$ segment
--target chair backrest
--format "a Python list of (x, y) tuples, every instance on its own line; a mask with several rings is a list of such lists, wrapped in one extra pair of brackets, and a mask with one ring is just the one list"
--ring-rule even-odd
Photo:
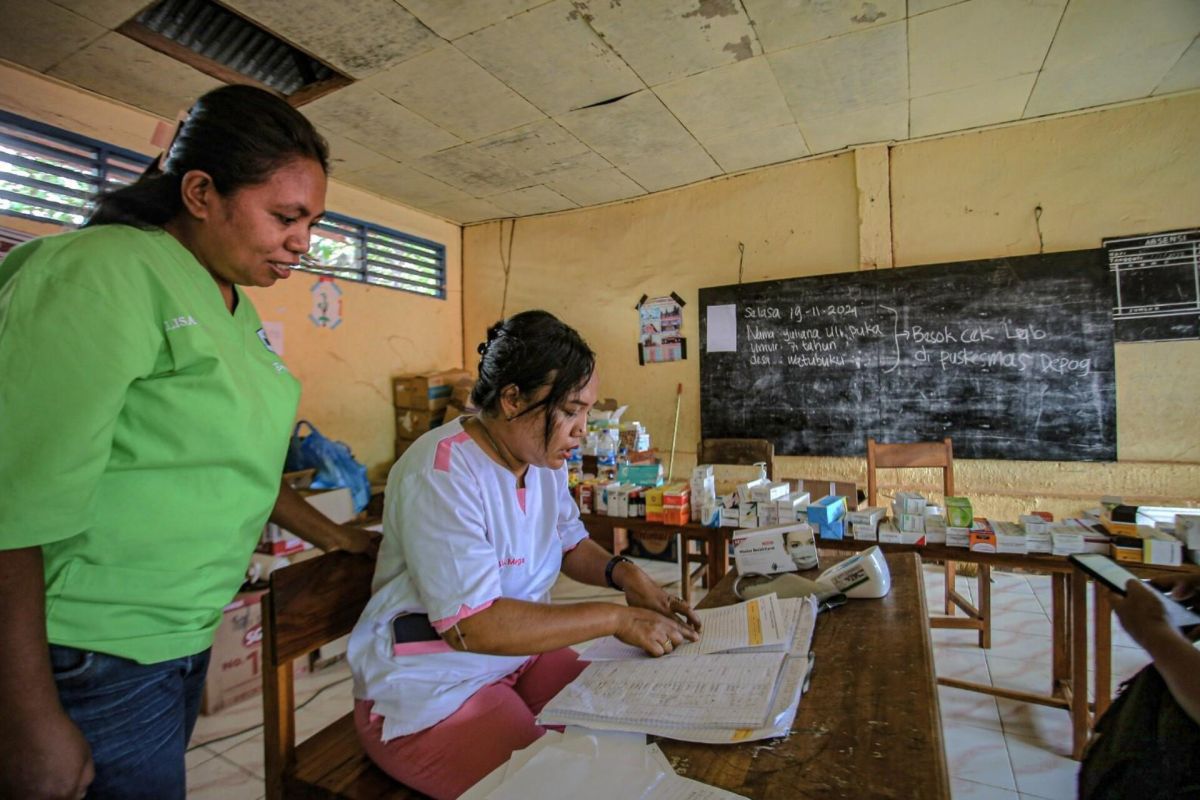
[(697, 446), (697, 464), (743, 465), (750, 466), (760, 462), (765, 462), (768, 478), (774, 480), (775, 471), (774, 458), (774, 446), (771, 441), (764, 439), (702, 439)]
[(944, 497), (954, 496), (953, 461), (952, 441), (948, 437), (939, 442), (893, 443), (877, 443), (874, 438), (867, 438), (867, 476), (868, 484), (867, 501), (870, 506), (877, 505), (877, 485), (876, 470), (880, 468), (940, 468), (943, 473), (943, 485)]
[(293, 661), (350, 632), (370, 598), (375, 562), (367, 558), (342, 552), (333, 552), (273, 572), (270, 578), (271, 590), (262, 598), (265, 767), (268, 799), (283, 797), (282, 778), (284, 771), (294, 766), (296, 749), (293, 674)]

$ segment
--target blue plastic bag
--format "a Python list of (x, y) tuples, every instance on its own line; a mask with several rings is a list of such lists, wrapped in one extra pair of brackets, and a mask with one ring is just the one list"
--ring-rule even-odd
[[(348, 446), (342, 442), (331, 440), (324, 436), (308, 420), (300, 420), (296, 425), (290, 441), (285, 464), (285, 471), (317, 469), (312, 484), (312, 488), (350, 488), (356, 513), (365, 509), (370, 498), (370, 487), (365, 466), (355, 460)], [(307, 425), (310, 433), (301, 437), (301, 427)]]

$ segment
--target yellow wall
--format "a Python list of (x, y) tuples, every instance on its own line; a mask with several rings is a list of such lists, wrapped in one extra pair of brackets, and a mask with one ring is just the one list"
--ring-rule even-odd
[[(335, 174), (328, 189), (328, 209), (445, 244), (446, 250), (448, 298), (439, 301), (389, 289), (338, 281), (342, 294), (343, 323), (334, 330), (315, 327), (308, 319), (314, 274), (299, 273), (269, 289), (253, 289), (249, 293), (263, 320), (283, 323), (285, 360), (304, 386), (298, 416), (311, 420), (328, 436), (348, 442), (358, 459), (371, 467), (373, 477), (380, 478), (391, 465), (395, 431), (390, 382), (391, 375), (461, 366), (463, 348), (461, 322), (461, 229), (456, 225), (337, 182)], [(0, 61), (0, 108), (146, 154), (157, 152), (149, 142), (159, 118)], [(58, 228), (3, 217), (0, 224), (41, 234), (54, 232)]]
[[(676, 474), (691, 466), (699, 430), (698, 288), (737, 282), (739, 241), (745, 244), (744, 279), (748, 281), (859, 269), (860, 240), (873, 252), (888, 218), (864, 209), (870, 231), (859, 224), (858, 186), (877, 187), (881, 172), (871, 157), (858, 162), (873, 175), (857, 175), (854, 154), (847, 153), (771, 168), (606, 207), (520, 220), (515, 227), (506, 313), (542, 306), (576, 326), (598, 352), (602, 392), (630, 405), (629, 417), (649, 425), (654, 443), (664, 452), (671, 446), (676, 382), (684, 383)], [(1195, 149), (1195, 131), (1200, 128), (1200, 92), (1120, 108), (893, 146), (882, 180), (890, 173), (890, 236), (896, 267), (1038, 252), (1033, 210), (1040, 203), (1044, 248), (1049, 251), (1099, 247), (1101, 237), (1200, 225), (1200, 162)], [(1107, 493), (1166, 504), (1200, 501), (1200, 426), (1194, 422), (1200, 389), (1200, 342), (1126, 344), (1117, 346), (1118, 463), (960, 461), (956, 466), (957, 490), (973, 497), (982, 513), (1010, 518), (1034, 508), (1072, 515)], [(464, 232), (464, 344), (469, 355), (499, 312), (503, 285), (499, 241), (508, 235), (509, 222), (469, 226)], [(674, 291), (682, 297), (690, 357), (685, 362), (639, 367), (636, 362), (637, 300), (643, 293), (653, 296)], [(866, 480), (863, 459), (782, 457), (778, 460), (783, 476)], [(932, 491), (932, 475), (921, 480)], [(864, 252), (862, 261), (881, 262)]]

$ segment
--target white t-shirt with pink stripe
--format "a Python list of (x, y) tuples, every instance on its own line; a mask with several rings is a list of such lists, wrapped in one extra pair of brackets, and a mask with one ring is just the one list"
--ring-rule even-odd
[(566, 484), (566, 471), (529, 466), (522, 490), (513, 474), (488, 457), (456, 420), (424, 435), (414, 443), (392, 469), (387, 483), (383, 538), (372, 585), (373, 595), (350, 637), (348, 652), (356, 698), (374, 701), (373, 712), (384, 716), (383, 740), (426, 729), (454, 713), (473, 693), (518, 669), (528, 658), (457, 652), (441, 641), (392, 645), (391, 621), (400, 613), (425, 613), (439, 632), (465, 617), (483, 610), (500, 597), (546, 603), (561, 568), (562, 556), (588, 536)]

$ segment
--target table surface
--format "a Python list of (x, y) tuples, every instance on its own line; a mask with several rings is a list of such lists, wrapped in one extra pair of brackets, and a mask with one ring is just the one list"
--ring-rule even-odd
[[(879, 600), (855, 600), (819, 616), (813, 639), (814, 664), (809, 691), (802, 697), (793, 729), (789, 737), (734, 745), (709, 745), (660, 740), (660, 747), (684, 775), (758, 800), (796, 800), (800, 798), (950, 798), (949, 780), (943, 745), (932, 647), (926, 623), (927, 614), (919, 556), (914, 553), (888, 553), (886, 558), (894, 581), (889, 595)], [(709, 593), (699, 607), (712, 607), (737, 602), (731, 590), (737, 571), (731, 571)]]

